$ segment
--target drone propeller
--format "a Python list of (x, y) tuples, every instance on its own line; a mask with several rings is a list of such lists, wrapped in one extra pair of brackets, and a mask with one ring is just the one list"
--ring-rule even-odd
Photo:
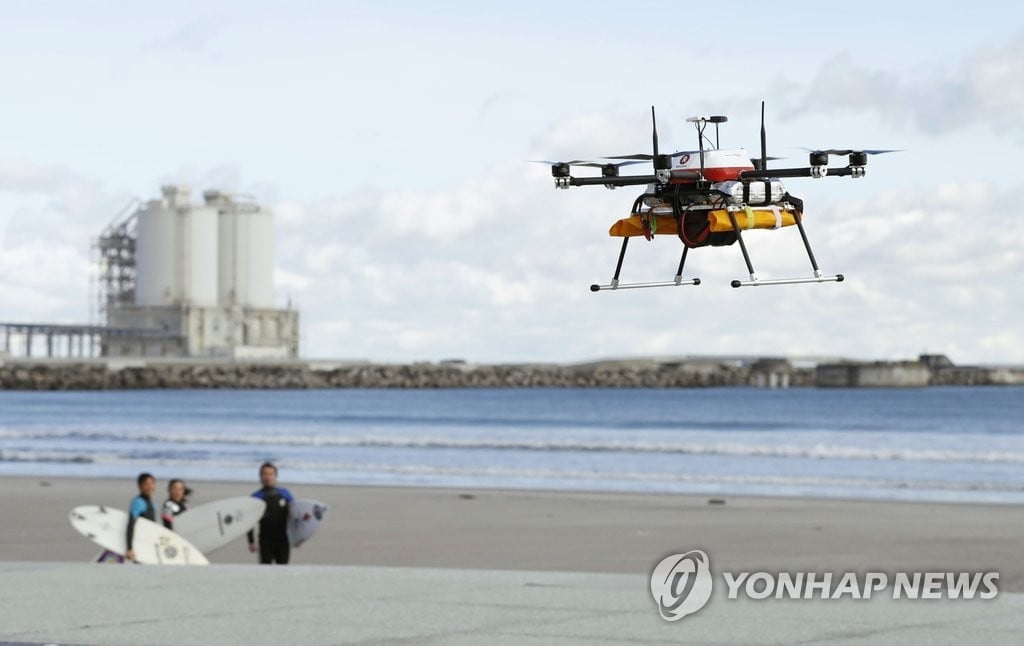
[(609, 166), (618, 167), (642, 163), (644, 161), (622, 161), (613, 163), (611, 162), (595, 162), (591, 162), (570, 164), (570, 165), (601, 168)]
[(540, 163), (550, 165), (557, 165), (562, 164), (570, 166), (581, 166), (593, 164), (594, 162), (587, 160), (574, 160), (565, 162), (545, 160), (529, 160), (533, 163)]
[(869, 155), (876, 155), (902, 151), (902, 149), (821, 149), (801, 148), (804, 150), (813, 153), (818, 153), (836, 156), (847, 156), (854, 153), (863, 153)]
[[(651, 161), (654, 156), (647, 154), (634, 154), (632, 155), (610, 156), (606, 156), (605, 159), (626, 159), (646, 161)], [(682, 155), (693, 151), (677, 151), (668, 156), (673, 157)], [(766, 159), (770, 161), (773, 160), (782, 160), (787, 158), (785, 157), (781, 157), (767, 156)], [(761, 158), (751, 158), (751, 162), (758, 162)], [(632, 162), (636, 164), (640, 162)]]
[[(638, 154), (621, 155), (611, 156), (605, 156), (604, 159), (620, 159), (646, 161), (652, 161), (655, 156), (651, 154), (638, 153)], [(685, 154), (687, 151), (676, 151), (667, 156), (673, 157)]]
[(615, 162), (583, 160), (574, 160), (566, 162), (562, 162), (546, 160), (529, 160), (533, 163), (540, 163), (548, 165), (553, 165), (564, 164), (569, 166), (584, 167), (596, 167), (598, 168), (608, 166), (622, 167), (623, 166), (641, 163), (643, 161), (627, 161)]

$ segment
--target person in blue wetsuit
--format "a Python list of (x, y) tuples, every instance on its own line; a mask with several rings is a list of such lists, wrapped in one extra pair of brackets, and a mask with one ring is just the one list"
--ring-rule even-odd
[[(290, 548), (287, 532), (290, 505), (294, 500), (292, 494), (285, 488), (277, 486), (278, 471), (275, 465), (266, 461), (260, 468), (260, 477), (262, 488), (253, 493), (252, 496), (264, 500), (266, 508), (258, 524), (259, 534), (259, 552), (261, 564), (287, 564), (289, 560)], [(250, 552), (257, 552), (254, 530), (250, 530), (247, 535)]]
[(135, 557), (133, 546), (134, 529), (137, 519), (141, 517), (155, 522), (156, 514), (152, 501), (152, 496), (155, 490), (156, 482), (154, 476), (148, 473), (141, 473), (137, 479), (139, 493), (130, 503), (126, 533), (126, 551), (124, 556), (128, 560), (133, 561)]

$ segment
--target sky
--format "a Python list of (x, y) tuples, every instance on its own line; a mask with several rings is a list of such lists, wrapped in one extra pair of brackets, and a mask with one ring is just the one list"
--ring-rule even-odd
[[(290, 302), (300, 310), (304, 357), (391, 361), (567, 362), (609, 357), (755, 354), (890, 359), (945, 352), (957, 363), (1023, 363), (1024, 181), (1017, 171), (1024, 151), (1024, 6), (1017, 3), (875, 2), (823, 5), (819, 2), (699, 4), (672, 2), (208, 2), (83, 4), (44, 1), (0, 6), (0, 321), (86, 322), (91, 316), (92, 241), (132, 198), (153, 199), (165, 183), (251, 194), (275, 213), (275, 292), (280, 305)], [(746, 276), (738, 246), (697, 249), (689, 255), (687, 274), (703, 278), (700, 286), (591, 294), (589, 284), (610, 280), (620, 244), (607, 227), (628, 213), (636, 191), (595, 187), (555, 190), (547, 166), (528, 162), (649, 151), (651, 105), (657, 106), (661, 147), (692, 149), (695, 139), (686, 116), (725, 113), (721, 145), (757, 151), (760, 101), (765, 101), (769, 154), (802, 166), (806, 147), (901, 149), (870, 160), (866, 178), (792, 179), (785, 187), (806, 201), (805, 224), (823, 272), (845, 274), (846, 282), (733, 290), (728, 281)], [(753, 232), (746, 238), (760, 278), (810, 274), (796, 230)], [(622, 281), (668, 280), (678, 263), (679, 241), (667, 237), (631, 243)]]

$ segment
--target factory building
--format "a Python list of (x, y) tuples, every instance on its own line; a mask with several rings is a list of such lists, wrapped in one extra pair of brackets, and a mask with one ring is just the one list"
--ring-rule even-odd
[[(299, 339), (298, 312), (275, 307), (273, 284), (273, 214), (250, 199), (212, 190), (204, 191), (202, 204), (194, 204), (187, 186), (163, 186), (161, 198), (130, 204), (96, 241), (99, 269), (98, 295), (99, 317), (108, 329), (120, 331), (117, 336), (107, 335), (101, 339), (101, 355), (111, 357), (200, 357), (238, 359), (286, 359), (298, 356)], [(124, 333), (136, 329), (138, 334)]]

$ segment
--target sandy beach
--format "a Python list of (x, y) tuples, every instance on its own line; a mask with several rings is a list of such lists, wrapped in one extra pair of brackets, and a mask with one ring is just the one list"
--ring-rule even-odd
[[(702, 643), (822, 643), (866, 644), (914, 641), (941, 644), (1018, 643), (1024, 606), (1024, 567), (1018, 555), (1024, 515), (1019, 507), (836, 500), (418, 488), (291, 485), (295, 495), (329, 503), (328, 522), (312, 540), (294, 553), (289, 567), (258, 566), (241, 541), (209, 554), (213, 566), (204, 568), (114, 567), (86, 563), (98, 548), (70, 528), (67, 512), (80, 503), (126, 507), (135, 487), (131, 480), (10, 477), (2, 479), (0, 539), (0, 643), (140, 644), (421, 643), (453, 644)], [(713, 571), (820, 572), (1000, 572), (998, 599), (991, 601), (895, 601), (877, 596), (869, 600), (729, 600), (720, 582), (708, 607), (678, 623), (663, 622), (649, 593), (650, 569), (666, 555), (693, 549), (707, 551)], [(192, 482), (194, 504), (250, 493), (255, 483)]]
[[(1024, 591), (1024, 562), (1018, 554), (1024, 532), (1024, 509), (1014, 506), (833, 500), (640, 494), (296, 485), (290, 485), (295, 496), (321, 500), (331, 506), (327, 522), (313, 540), (293, 552), (293, 564), (304, 564), (524, 570), (647, 574), (664, 555), (696, 548), (706, 550), (717, 568), (737, 570), (931, 570), (1000, 571), (1002, 591)], [(66, 515), (75, 505), (100, 504), (125, 509), (134, 491), (133, 481), (10, 477), (1, 480), (5, 494), (0, 500), (0, 561), (85, 562), (98, 548), (71, 528)], [(192, 482), (194, 504), (251, 493), (256, 483)], [(241, 540), (209, 555), (213, 563), (252, 563), (254, 558)]]

